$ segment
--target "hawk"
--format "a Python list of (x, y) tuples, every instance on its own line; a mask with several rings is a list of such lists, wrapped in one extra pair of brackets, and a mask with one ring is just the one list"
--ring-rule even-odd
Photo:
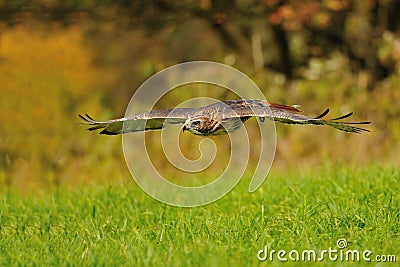
[(241, 99), (219, 102), (198, 108), (186, 108), (164, 109), (148, 111), (135, 116), (105, 121), (97, 121), (87, 114), (78, 116), (83, 120), (82, 124), (88, 125), (90, 131), (101, 129), (100, 134), (110, 135), (114, 135), (131, 132), (138, 132), (162, 129), (166, 123), (173, 124), (183, 124), (182, 131), (188, 131), (196, 135), (206, 136), (211, 135), (218, 135), (231, 133), (240, 128), (244, 122), (253, 117), (257, 117), (262, 122), (267, 118), (279, 122), (289, 124), (296, 124), (327, 125), (342, 131), (353, 133), (369, 132), (368, 129), (361, 128), (358, 126), (372, 123), (368, 121), (360, 122), (344, 122), (342, 120), (351, 116), (353, 112), (344, 115), (333, 119), (323, 119), (328, 113), (330, 109), (327, 109), (317, 117), (309, 117), (298, 113), (302, 112), (295, 106), (290, 106), (281, 104), (271, 103), (264, 100), (249, 100)]

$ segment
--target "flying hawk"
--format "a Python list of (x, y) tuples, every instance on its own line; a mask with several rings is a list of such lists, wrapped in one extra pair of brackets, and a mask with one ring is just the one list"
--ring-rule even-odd
[(248, 100), (242, 99), (219, 102), (198, 108), (186, 108), (164, 109), (148, 111), (132, 117), (123, 118), (105, 121), (96, 121), (87, 114), (78, 116), (83, 120), (83, 124), (90, 126), (89, 131), (101, 129), (100, 134), (110, 135), (114, 135), (131, 132), (137, 132), (162, 129), (166, 123), (173, 124), (183, 124), (182, 131), (186, 130), (196, 135), (206, 136), (209, 135), (219, 135), (233, 132), (241, 127), (245, 121), (252, 117), (257, 117), (262, 122), (267, 118), (283, 123), (290, 124), (302, 124), (327, 125), (346, 132), (354, 133), (369, 132), (369, 130), (357, 126), (371, 123), (369, 122), (345, 122), (341, 120), (352, 116), (352, 112), (336, 118), (330, 119), (323, 119), (328, 113), (330, 109), (326, 109), (323, 113), (316, 117), (310, 117), (299, 114), (300, 110), (294, 106), (289, 106), (281, 104), (271, 103), (264, 100)]

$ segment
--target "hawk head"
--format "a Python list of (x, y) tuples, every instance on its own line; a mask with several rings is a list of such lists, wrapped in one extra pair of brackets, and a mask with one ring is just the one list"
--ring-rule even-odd
[(186, 130), (196, 135), (201, 135), (201, 136), (218, 134), (219, 130), (223, 129), (223, 128), (220, 123), (216, 120), (204, 117), (199, 117), (201, 118), (190, 118), (186, 120), (183, 126), (182, 130), (183, 132)]
[(222, 120), (221, 121), (205, 117), (197, 117), (195, 118), (190, 118), (186, 120), (183, 126), (182, 131), (187, 130), (193, 134), (198, 135), (204, 136), (211, 135), (219, 135), (233, 132), (240, 128), (243, 124), (243, 122), (249, 117), (241, 118), (233, 118)]

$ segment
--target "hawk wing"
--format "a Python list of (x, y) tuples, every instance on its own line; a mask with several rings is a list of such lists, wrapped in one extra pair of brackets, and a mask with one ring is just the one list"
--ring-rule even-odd
[(164, 127), (164, 123), (177, 124), (183, 123), (186, 121), (188, 113), (192, 112), (195, 109), (191, 108), (178, 108), (174, 109), (164, 109), (151, 111), (142, 113), (138, 115), (131, 117), (117, 119), (105, 121), (97, 121), (87, 114), (83, 115), (85, 116), (79, 114), (80, 119), (84, 120), (81, 124), (91, 126), (87, 129), (90, 131), (101, 129), (100, 134), (110, 135), (114, 135), (131, 132), (135, 132), (153, 130), (161, 129)]
[(364, 125), (372, 123), (368, 121), (364, 122), (345, 122), (340, 120), (350, 117), (353, 113), (352, 112), (339, 117), (331, 119), (323, 119), (329, 113), (329, 109), (326, 109), (323, 113), (316, 117), (310, 117), (303, 115), (297, 113), (302, 111), (296, 108), (296, 107), (279, 104), (271, 103), (261, 100), (236, 100), (224, 102), (226, 111), (225, 118), (230, 117), (259, 117), (262, 122), (266, 117), (282, 123), (291, 124), (304, 124), (327, 125), (346, 132), (356, 133), (369, 132), (369, 130), (354, 125)]

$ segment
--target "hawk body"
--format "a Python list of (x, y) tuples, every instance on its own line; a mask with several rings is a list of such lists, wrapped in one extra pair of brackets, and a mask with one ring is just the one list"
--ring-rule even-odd
[(262, 122), (267, 118), (283, 123), (290, 124), (302, 124), (327, 125), (346, 132), (357, 133), (365, 132), (370, 130), (358, 127), (358, 125), (368, 124), (371, 122), (345, 122), (341, 120), (353, 115), (352, 112), (336, 118), (327, 120), (323, 118), (328, 114), (329, 108), (320, 115), (315, 118), (299, 114), (302, 111), (293, 106), (271, 103), (264, 100), (242, 100), (231, 100), (220, 102), (198, 108), (184, 108), (153, 110), (131, 117), (124, 118), (106, 121), (96, 121), (87, 114), (78, 116), (83, 120), (83, 124), (90, 126), (89, 131), (101, 129), (100, 134), (113, 135), (131, 132), (154, 130), (162, 129), (167, 124), (183, 124), (182, 131), (186, 130), (196, 135), (219, 135), (233, 132), (240, 128), (246, 120), (252, 117), (258, 117)]

